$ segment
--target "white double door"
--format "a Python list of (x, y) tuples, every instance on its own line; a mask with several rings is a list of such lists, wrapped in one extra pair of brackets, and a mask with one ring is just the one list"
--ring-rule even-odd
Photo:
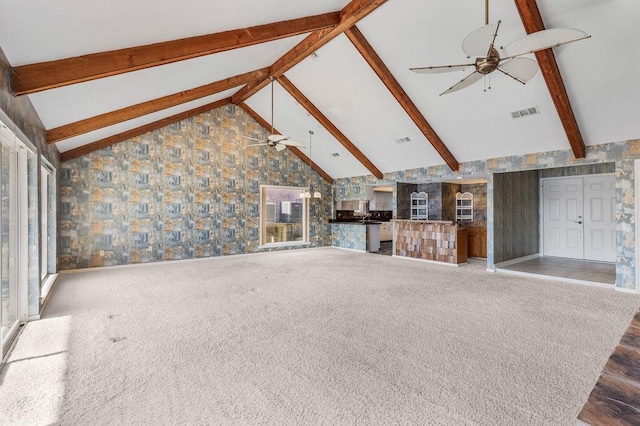
[(608, 174), (583, 177), (555, 178), (542, 178), (543, 218), (543, 255), (552, 256), (611, 262), (615, 262), (615, 176)]

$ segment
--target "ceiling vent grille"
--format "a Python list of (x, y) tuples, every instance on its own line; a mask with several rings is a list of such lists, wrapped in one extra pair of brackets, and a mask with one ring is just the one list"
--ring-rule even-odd
[(536, 107), (532, 107), (512, 112), (511, 115), (513, 119), (520, 118), (526, 116), (537, 114), (540, 112), (537, 106)]
[(396, 143), (401, 144), (407, 143), (411, 142), (411, 141), (410, 137), (405, 137), (397, 139), (396, 138)]
[(335, 152), (336, 153), (332, 153), (331, 156), (334, 157), (339, 157), (340, 155), (339, 153)]

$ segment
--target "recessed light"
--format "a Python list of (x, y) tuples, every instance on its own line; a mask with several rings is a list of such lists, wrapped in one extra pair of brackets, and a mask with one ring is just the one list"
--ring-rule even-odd
[(457, 176), (456, 179), (463, 179), (463, 176)]

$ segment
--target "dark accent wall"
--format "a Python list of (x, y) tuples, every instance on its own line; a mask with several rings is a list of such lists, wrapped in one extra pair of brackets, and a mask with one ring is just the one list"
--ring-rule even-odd
[(397, 193), (397, 219), (410, 219), (410, 199), (411, 193), (416, 191), (417, 185), (413, 184), (401, 183), (399, 182), (396, 189)]
[(452, 221), (455, 222), (456, 220), (456, 194), (461, 191), (461, 185), (457, 184), (447, 183), (442, 183), (442, 220)]
[(461, 185), (460, 190), (461, 193), (468, 192), (474, 195), (473, 203), (473, 221), (465, 225), (472, 227), (486, 228), (487, 214), (487, 183), (479, 183), (477, 184), (465, 184)]
[(243, 135), (266, 138), (268, 132), (238, 107), (229, 105), (199, 115), (64, 163), (61, 172), (59, 264), (61, 269), (68, 269), (198, 258), (257, 252), (270, 249), (259, 248), (260, 185), (306, 186), (309, 178), (314, 189), (320, 190), (324, 198), (310, 200), (310, 239), (313, 246), (331, 245), (331, 231), (327, 221), (331, 213), (331, 186), (289, 150), (279, 152), (269, 147), (248, 147)]
[(493, 236), (494, 262), (498, 263), (517, 258), (538, 253), (539, 249), (539, 189), (538, 170), (507, 173), (495, 173), (494, 178), (493, 198), (494, 208), (494, 231)]

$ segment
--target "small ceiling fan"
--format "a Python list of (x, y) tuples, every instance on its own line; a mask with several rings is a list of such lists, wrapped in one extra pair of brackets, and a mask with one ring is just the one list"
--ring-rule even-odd
[(474, 66), (474, 71), (463, 79), (439, 95), (448, 94), (465, 88), (482, 79), (494, 71), (497, 70), (523, 84), (527, 83), (538, 71), (538, 65), (536, 61), (521, 56), (545, 49), (562, 45), (592, 37), (581, 30), (559, 28), (540, 31), (528, 35), (506, 46), (499, 48), (505, 53), (502, 57), (494, 45), (501, 21), (492, 24), (488, 23), (489, 0), (485, 0), (485, 26), (474, 31), (465, 38), (462, 44), (462, 49), (466, 54), (468, 58), (475, 57), (475, 62), (466, 64), (422, 67), (409, 68), (412, 72), (427, 74), (435, 74), (463, 70)]
[(274, 147), (278, 151), (284, 150), (287, 146), (304, 147), (304, 145), (298, 142), (290, 140), (289, 137), (274, 133), (273, 122), (274, 124), (274, 93), (273, 89), (274, 77), (270, 75), (271, 87), (271, 134), (269, 134), (266, 140), (260, 139), (250, 136), (244, 135), (244, 138), (259, 142), (254, 144), (246, 145), (249, 146), (267, 146)]

